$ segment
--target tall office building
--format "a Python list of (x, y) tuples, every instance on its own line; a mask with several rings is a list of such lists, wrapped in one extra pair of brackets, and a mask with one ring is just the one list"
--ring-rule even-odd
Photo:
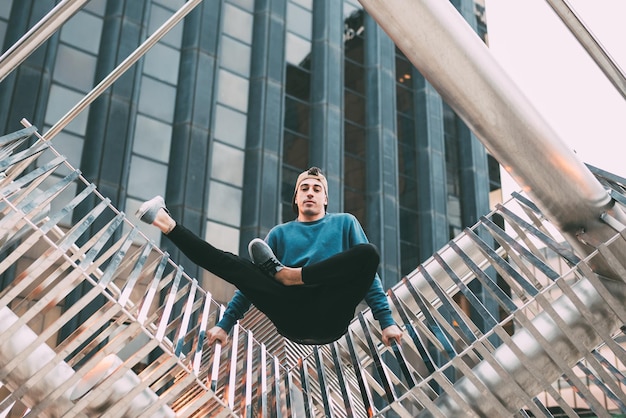
[[(348, 211), (359, 218), (370, 240), (379, 247), (382, 257), (380, 272), (385, 287), (391, 286), (489, 209), (490, 192), (499, 188), (498, 166), (475, 137), (356, 0), (205, 0), (51, 141), (119, 209), (131, 214), (142, 201), (162, 193), (176, 218), (220, 248), (244, 255), (249, 239), (265, 235), (274, 224), (292, 219), (291, 202), (296, 175), (310, 166), (321, 166), (329, 181), (329, 211)], [(19, 120), (25, 117), (45, 134), (51, 127), (185, 3), (181, 0), (92, 0), (0, 84), (0, 126), (4, 134), (20, 129)], [(57, 4), (54, 0), (7, 0), (0, 3), (0, 39), (5, 51)], [(220, 301), (227, 302), (234, 289), (190, 264), (153, 228), (142, 226), (143, 231), (167, 250)], [(482, 6), (471, 0), (452, 0), (456, 8), (481, 37), (486, 37)]]

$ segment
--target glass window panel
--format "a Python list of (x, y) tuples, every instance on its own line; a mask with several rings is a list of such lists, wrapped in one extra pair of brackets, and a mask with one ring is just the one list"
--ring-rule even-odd
[(345, 183), (346, 187), (357, 190), (364, 191), (365, 189), (366, 168), (365, 163), (363, 160), (355, 158), (351, 156), (345, 156)]
[(308, 66), (307, 62), (311, 52), (311, 43), (303, 38), (297, 36), (287, 32), (286, 39), (286, 49), (285, 54), (287, 63), (289, 63), (298, 66)]
[(396, 59), (396, 81), (409, 88), (413, 87), (412, 72), (412, 66), (410, 62), (397, 56)]
[(217, 104), (216, 108), (215, 119), (215, 137), (222, 141), (241, 148), (245, 148), (246, 138), (246, 131), (247, 119), (245, 114), (236, 111)]
[(214, 142), (212, 154), (211, 177), (215, 179), (241, 187), (243, 186), (244, 158), (244, 151), (216, 142)]
[(234, 254), (239, 254), (239, 244), (240, 238), (239, 229), (208, 221), (207, 224), (205, 240), (209, 242), (215, 247)]
[(365, 100), (363, 96), (357, 95), (345, 90), (345, 117), (346, 119), (361, 125), (365, 125)]
[(247, 112), (248, 100), (248, 90), (249, 84), (248, 80), (224, 70), (219, 70), (218, 99), (220, 103), (227, 105), (243, 112)]
[(349, 123), (344, 123), (345, 148), (345, 152), (351, 154), (361, 157), (365, 157), (365, 131), (363, 127), (359, 126)]
[(286, 96), (285, 101), (285, 119), (284, 124), (285, 128), (304, 135), (307, 136), (309, 135), (310, 116), (309, 105)]
[(224, 33), (242, 41), (247, 44), (251, 44), (252, 39), (253, 19), (252, 14), (226, 3), (224, 7), (223, 27)]
[[(51, 87), (46, 110), (45, 123), (53, 125), (83, 98), (83, 94), (78, 93), (53, 83)], [(84, 135), (86, 128), (88, 112), (84, 111), (78, 114), (65, 128), (69, 131), (80, 135)]]
[(185, 2), (185, 0), (152, 0), (153, 3), (159, 4), (167, 8), (177, 10), (183, 6)]
[(5, 51), (4, 47), (4, 43), (6, 32), (7, 26), (7, 22), (0, 20), (0, 48), (3, 52)]
[(418, 227), (417, 218), (417, 214), (411, 211), (401, 208), (399, 212), (400, 218), (400, 223), (402, 226), (400, 229), (400, 240), (407, 242), (417, 242), (417, 233)]
[(236, 5), (247, 11), (252, 12), (254, 11), (254, 0), (228, 0), (228, 4), (229, 3)]
[(297, 6), (290, 2), (287, 6), (287, 30), (297, 34), (308, 40), (310, 40), (312, 36), (312, 15), (310, 11)]
[[(174, 14), (174, 12), (163, 8), (157, 5), (153, 4), (151, 10), (149, 26), (149, 35), (153, 34), (162, 24)], [(180, 46), (182, 41), (183, 22), (180, 23), (171, 28), (171, 29), (160, 41), (176, 48)], [(174, 8), (178, 10), (178, 7)]]
[(99, 49), (99, 45), (103, 22), (102, 19), (83, 11), (79, 11), (62, 26), (60, 37), (61, 41), (93, 53), (97, 53)]
[(401, 181), (398, 183), (402, 186), (399, 189), (399, 195), (400, 205), (404, 207), (415, 208), (417, 205), (418, 200), (417, 193), (417, 182), (410, 178), (404, 176), (400, 176)]
[(293, 96), (305, 101), (309, 101), (310, 97), (310, 73), (299, 67), (288, 64), (286, 70), (286, 94)]
[(77, 89), (87, 92), (93, 87), (93, 83), (96, 66), (96, 57), (74, 48), (62, 44), (58, 47), (54, 72), (54, 80), (58, 82)]
[(363, 66), (359, 65), (348, 60), (345, 60), (345, 70), (344, 74), (345, 84), (345, 88), (349, 89), (356, 92), (364, 93), (364, 81), (365, 79)]
[(291, 1), (295, 4), (297, 4), (309, 10), (312, 10), (313, 6), (313, 0), (293, 0)]
[(163, 123), (140, 114), (137, 116), (135, 128), (135, 137), (133, 145), (133, 152), (144, 155), (162, 162), (167, 163), (169, 159), (170, 148), (172, 132), (172, 128), (170, 124)]
[(401, 263), (402, 267), (401, 274), (405, 275), (413, 271), (417, 267), (419, 263), (419, 259), (417, 246), (409, 243), (401, 243)]
[(178, 76), (180, 54), (178, 50), (161, 43), (157, 43), (146, 53), (145, 58), (144, 73), (150, 75), (159, 80), (167, 82), (171, 84), (176, 84)]
[(131, 165), (130, 169), (128, 190), (130, 195), (144, 198), (148, 198), (157, 195), (164, 195), (167, 175), (167, 166), (138, 156), (133, 156), (131, 160)]
[(211, 181), (210, 186), (208, 213), (209, 218), (216, 221), (231, 225), (239, 228), (241, 220), (241, 211), (242, 193), (241, 189), (233, 187), (213, 181)]
[(413, 114), (414, 104), (413, 99), (414, 99), (412, 91), (405, 88), (401, 84), (396, 84), (396, 94), (397, 112), (409, 115)]
[(404, 143), (408, 144), (414, 142), (416, 137), (414, 120), (411, 118), (401, 114), (397, 114), (397, 120), (398, 142)]
[(249, 46), (225, 36), (222, 39), (222, 43), (221, 54), (222, 52), (221, 66), (232, 71), (247, 77), (250, 73), (250, 52), (251, 50)]
[(139, 109), (142, 112), (155, 117), (164, 121), (172, 121), (174, 112), (176, 89), (171, 86), (147, 77), (143, 77), (140, 90)]
[(296, 167), (304, 167), (308, 164), (309, 154), (309, 142), (306, 138), (299, 136), (285, 130), (284, 135), (283, 157), (284, 163)]
[(13, 1), (11, 0), (4, 0), (0, 2), (0, 17), (7, 19), (9, 19), (10, 15), (10, 13)]
[[(356, 217), (366, 230), (366, 215), (365, 196), (364, 192), (345, 189), (344, 192), (344, 211), (352, 214)], [(364, 232), (367, 234), (367, 231)]]
[(82, 9), (90, 11), (100, 16), (104, 16), (106, 8), (106, 4), (107, 0), (90, 0)]

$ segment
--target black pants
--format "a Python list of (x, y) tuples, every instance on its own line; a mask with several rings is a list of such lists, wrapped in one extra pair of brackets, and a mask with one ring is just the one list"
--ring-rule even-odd
[(218, 249), (201, 239), (181, 225), (177, 225), (167, 236), (193, 263), (234, 285), (261, 311), (272, 321), (282, 335), (296, 342), (304, 344), (325, 344), (336, 340), (343, 335), (354, 316), (355, 309), (371, 287), (380, 259), (378, 251), (373, 244), (360, 244), (318, 263), (302, 268), (303, 286), (285, 286), (262, 272), (249, 260)]

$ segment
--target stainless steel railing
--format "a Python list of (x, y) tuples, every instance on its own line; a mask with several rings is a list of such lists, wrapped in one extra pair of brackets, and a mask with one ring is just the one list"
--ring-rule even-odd
[[(549, 409), (556, 406), (576, 417), (570, 397), (575, 396), (599, 416), (626, 411), (624, 335), (621, 328), (626, 318), (623, 262), (614, 256), (614, 247), (625, 239), (618, 233), (583, 260), (573, 252), (558, 231), (524, 195), (518, 195), (465, 231), (388, 292), (396, 320), (406, 329), (403, 344), (385, 348), (380, 342), (380, 330), (367, 309), (358, 314), (345, 338), (325, 346), (268, 346), (262, 341), (274, 339), (269, 325), (258, 334), (250, 330), (267, 321), (261, 314), (244, 326), (237, 325), (228, 344), (207, 346), (203, 332), (217, 321), (224, 309), (146, 238), (47, 143), (37, 142), (22, 151), (20, 147), (36, 131), (32, 127), (0, 139), (0, 251), (3, 255), (0, 267), (6, 286), (0, 294), (0, 378), (4, 385), (0, 409), (30, 410), (27, 416), (301, 416), (314, 417), (383, 416), (390, 410), (401, 416), (550, 416)], [(623, 274), (619, 280), (603, 278), (592, 271), (590, 261), (598, 257)], [(71, 213), (89, 196), (97, 196), (95, 206), (81, 220), (69, 222)], [(599, 174), (613, 195), (623, 197), (626, 180)], [(89, 311), (88, 319), (62, 340), (58, 332), (79, 314)], [(82, 287), (82, 294), (72, 306), (65, 306), (65, 296)], [(474, 292), (472, 282), (479, 282), (490, 297)]]

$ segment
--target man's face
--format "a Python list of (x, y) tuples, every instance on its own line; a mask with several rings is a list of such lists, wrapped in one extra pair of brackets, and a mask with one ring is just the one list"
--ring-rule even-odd
[(318, 217), (325, 214), (325, 210), (324, 208), (327, 203), (326, 193), (322, 184), (318, 179), (304, 179), (299, 186), (296, 195), (296, 202), (299, 214), (306, 218)]

